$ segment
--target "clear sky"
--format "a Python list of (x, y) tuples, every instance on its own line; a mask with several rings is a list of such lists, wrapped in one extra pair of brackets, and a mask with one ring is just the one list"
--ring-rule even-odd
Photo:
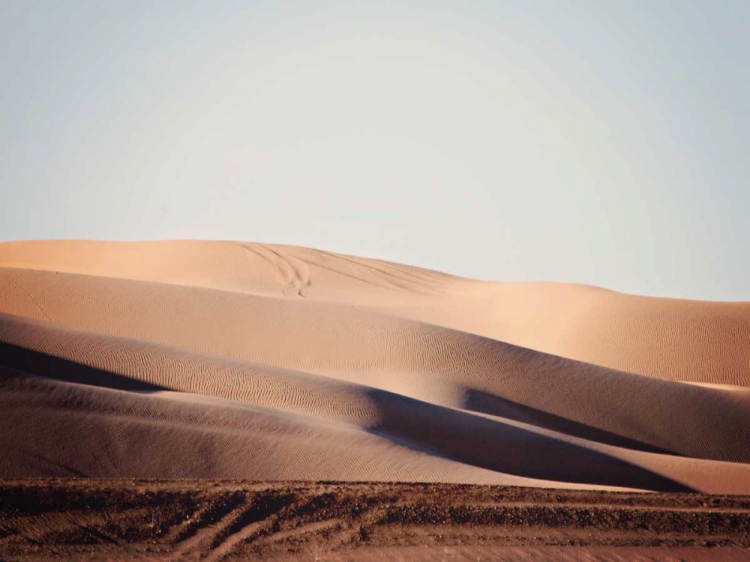
[(622, 0), (360, 2), (138, 1), (2, 0), (0, 8), (0, 240), (63, 238), (130, 240), (191, 238), (230, 239), (295, 244), (404, 262), (467, 276), (506, 281), (544, 280), (578, 282), (643, 294), (717, 300), (750, 300), (750, 2)]

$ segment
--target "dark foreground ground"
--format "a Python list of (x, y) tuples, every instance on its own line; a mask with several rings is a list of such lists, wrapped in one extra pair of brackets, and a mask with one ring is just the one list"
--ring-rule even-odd
[(356, 560), (652, 560), (750, 560), (750, 497), (656, 494), (609, 493), (479, 486), (360, 483), (259, 483), (196, 481), (154, 481), (37, 480), (0, 482), (0, 560), (241, 560), (245, 559)]

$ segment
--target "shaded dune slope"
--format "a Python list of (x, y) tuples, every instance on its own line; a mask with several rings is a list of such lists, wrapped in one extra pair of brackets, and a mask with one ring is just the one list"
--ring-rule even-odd
[[(0, 392), (3, 444), (10, 453), (0, 463), (0, 476), (68, 475), (285, 479), (437, 481), (750, 493), (750, 395), (747, 362), (748, 305), (644, 299), (588, 287), (490, 284), (382, 262), (302, 249), (252, 244), (178, 242), (126, 244), (56, 242), (0, 244)], [(584, 302), (575, 295), (602, 301), (597, 310), (598, 333), (586, 335), (592, 324), (574, 320), (552, 338), (556, 312)], [(667, 359), (682, 348), (712, 368), (681, 370)], [(543, 305), (556, 291), (561, 301), (531, 346), (519, 347), (544, 320)], [(627, 372), (608, 367), (640, 349)], [(739, 389), (702, 387), (678, 381), (733, 385)], [(551, 354), (549, 349), (566, 341), (569, 353)], [(596, 363), (566, 359), (582, 353)], [(595, 346), (600, 337), (618, 353)], [(583, 306), (577, 315), (593, 313)]]

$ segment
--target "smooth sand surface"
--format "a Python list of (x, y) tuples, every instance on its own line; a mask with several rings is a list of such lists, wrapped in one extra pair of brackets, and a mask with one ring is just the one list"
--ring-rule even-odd
[(0, 460), (0, 476), (199, 477), (281, 480), (414, 481), (750, 494), (750, 303), (717, 303), (638, 297), (591, 287), (549, 283), (507, 284), (465, 279), (407, 266), (301, 248), (248, 243), (175, 241), (140, 243), (70, 242), (0, 243), (0, 443), (6, 453)]

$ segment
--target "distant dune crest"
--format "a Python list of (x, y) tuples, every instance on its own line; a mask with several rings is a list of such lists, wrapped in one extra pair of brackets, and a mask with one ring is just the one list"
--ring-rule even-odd
[(466, 279), (408, 266), (302, 248), (249, 243), (181, 241), (132, 243), (60, 241), (0, 243), (0, 442), (7, 453), (0, 461), (0, 476), (198, 477), (311, 480), (429, 481), (739, 493), (750, 492), (750, 303), (718, 303), (638, 297), (590, 287), (549, 283), (496, 283)]

